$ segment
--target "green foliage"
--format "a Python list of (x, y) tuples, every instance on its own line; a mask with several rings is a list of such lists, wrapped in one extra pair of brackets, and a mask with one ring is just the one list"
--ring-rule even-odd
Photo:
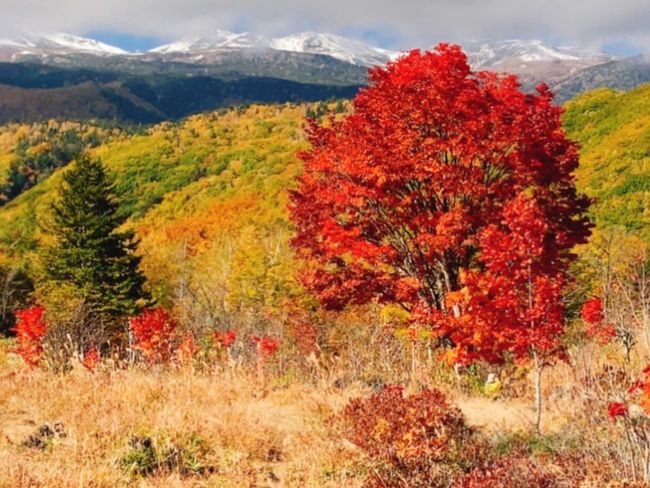
[(598, 228), (621, 226), (642, 236), (646, 241), (650, 240), (650, 156), (650, 85), (644, 85), (628, 93), (621, 93), (606, 89), (600, 89), (583, 95), (568, 103), (564, 117), (564, 125), (570, 137), (581, 144), (581, 162), (577, 175), (578, 187), (596, 200), (591, 212)]
[(143, 290), (144, 278), (138, 270), (140, 258), (135, 255), (136, 244), (132, 231), (117, 230), (125, 219), (117, 214), (118, 206), (113, 195), (113, 187), (100, 161), (84, 156), (77, 160), (72, 168), (64, 174), (58, 201), (52, 205), (53, 217), (51, 230), (57, 242), (46, 250), (45, 259), (46, 274), (50, 281), (71, 285), (78, 289), (92, 311), (103, 316), (116, 317), (133, 314), (138, 308), (139, 301), (145, 298)]

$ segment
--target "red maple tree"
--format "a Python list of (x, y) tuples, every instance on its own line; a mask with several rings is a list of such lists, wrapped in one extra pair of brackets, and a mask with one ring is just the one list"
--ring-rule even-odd
[(432, 52), (413, 51), (397, 61), (370, 71), (370, 85), (355, 98), (353, 114), (321, 124), (310, 121), (306, 132), (312, 148), (299, 154), (305, 166), (297, 189), (291, 193), (290, 214), (297, 231), (292, 242), (299, 255), (309, 263), (301, 281), (330, 310), (367, 302), (397, 303), (410, 312), (414, 321), (431, 326), (438, 334), (440, 344), (450, 348), (456, 361), (469, 361), (480, 358), (498, 362), (508, 355), (540, 359), (557, 352), (563, 324), (562, 288), (569, 262), (574, 258), (569, 249), (587, 239), (591, 227), (585, 214), (590, 201), (576, 192), (573, 173), (578, 163), (577, 145), (567, 139), (561, 127), (561, 108), (553, 106), (553, 94), (542, 84), (533, 95), (522, 93), (516, 77), (471, 71), (466, 56), (458, 46), (441, 44)]
[(307, 133), (312, 148), (300, 154), (305, 166), (297, 189), (291, 193), (290, 213), (297, 230), (293, 243), (300, 256), (312, 264), (302, 277), (307, 288), (314, 292), (326, 307), (334, 309), (375, 299), (387, 303), (398, 303), (410, 311), (419, 307), (447, 313), (446, 294), (462, 289), (460, 271), (481, 265), (478, 255), (501, 243), (480, 237), (486, 228), (501, 225), (504, 209), (522, 193), (533, 197), (545, 223), (544, 238), (554, 257), (545, 269), (563, 269), (567, 250), (588, 236), (588, 224), (584, 214), (590, 201), (576, 194), (572, 173), (578, 164), (577, 147), (565, 137), (560, 124), (561, 109), (552, 105), (552, 94), (542, 85), (534, 95), (521, 93), (516, 77), (471, 71), (465, 55), (458, 46), (441, 44), (432, 52), (415, 51), (384, 68), (370, 70), (371, 84), (354, 99), (354, 113), (340, 120), (331, 120), (322, 126), (311, 121)]

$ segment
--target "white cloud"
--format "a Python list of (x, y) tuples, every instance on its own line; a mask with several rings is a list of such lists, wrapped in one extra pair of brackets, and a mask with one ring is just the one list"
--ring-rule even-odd
[(41, 31), (66, 31), (79, 34), (98, 31), (157, 37), (168, 41), (182, 36), (205, 33), (217, 28), (277, 35), (309, 29), (339, 33), (380, 32), (393, 41), (386, 46), (395, 48), (426, 47), (443, 40), (458, 41), (466, 39), (545, 38), (557, 42), (599, 47), (608, 42), (627, 42), (650, 52), (650, 2), (646, 0), (323, 0), (306, 2), (297, 0), (74, 0), (2, 0), (0, 20), (0, 37), (22, 29)]

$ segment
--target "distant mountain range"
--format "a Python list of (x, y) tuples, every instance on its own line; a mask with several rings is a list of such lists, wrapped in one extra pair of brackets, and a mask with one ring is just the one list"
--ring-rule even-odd
[[(367, 82), (367, 69), (398, 58), (402, 54), (336, 35), (308, 32), (277, 38), (217, 30), (210, 36), (186, 38), (143, 52), (129, 52), (96, 40), (68, 34), (37, 35), (29, 33), (13, 38), (0, 38), (0, 73), (0, 99), (0, 122), (11, 120), (31, 120), (39, 114), (38, 107), (45, 103), (47, 113), (56, 115), (56, 104), (49, 106), (44, 102), (52, 94), (70, 106), (83, 107), (77, 95), (87, 102), (95, 92), (100, 94), (102, 110), (87, 110), (79, 113), (77, 117), (124, 117), (123, 111), (112, 106), (108, 98), (118, 97), (121, 103), (127, 100), (140, 109), (129, 111), (128, 121), (152, 121), (232, 104), (256, 101), (295, 101), (350, 94)], [(518, 74), (526, 91), (543, 81), (556, 91), (558, 101), (562, 102), (586, 90), (602, 86), (627, 90), (650, 80), (650, 57), (618, 58), (609, 54), (568, 47), (555, 47), (536, 40), (510, 40), (498, 42), (468, 42), (463, 45), (473, 68)], [(175, 108), (170, 111), (159, 107), (161, 97)], [(169, 103), (175, 92), (182, 93), (177, 104)], [(141, 98), (142, 86), (147, 86), (147, 97)], [(256, 96), (242, 91), (253, 86)], [(202, 100), (192, 98), (192, 89), (201, 96)], [(75, 110), (66, 110), (64, 116), (74, 116)], [(140, 108), (145, 107), (148, 115), (143, 118)], [(160, 95), (161, 86), (165, 86), (165, 98)], [(140, 94), (134, 92), (134, 86), (140, 87)]]

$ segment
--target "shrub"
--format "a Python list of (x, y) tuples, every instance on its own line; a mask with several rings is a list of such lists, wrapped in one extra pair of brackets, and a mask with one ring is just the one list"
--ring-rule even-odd
[(452, 488), (518, 488), (522, 487), (531, 488), (552, 488), (560, 486), (558, 478), (548, 467), (532, 459), (515, 455), (510, 455), (490, 461), (484, 465), (473, 470), (469, 473), (459, 477), (451, 484)]
[(101, 356), (99, 352), (95, 347), (91, 347), (84, 353), (82, 358), (81, 363), (88, 371), (93, 372), (101, 361)]
[(16, 351), (31, 368), (37, 366), (43, 353), (42, 339), (49, 327), (44, 319), (45, 307), (39, 305), (16, 312), (17, 321), (16, 325), (13, 329), (16, 334), (18, 343), (18, 347)]
[(256, 346), (256, 350), (259, 360), (263, 361), (270, 357), (274, 356), (277, 351), (279, 345), (277, 340), (271, 337), (261, 337), (253, 336), (252, 339)]
[(148, 309), (144, 311), (139, 315), (130, 319), (130, 328), (133, 335), (134, 347), (142, 352), (145, 360), (150, 363), (168, 362), (173, 352), (173, 345), (177, 324), (165, 309), (159, 307), (152, 309)]
[(586, 334), (600, 344), (605, 345), (612, 341), (617, 335), (615, 327), (611, 324), (605, 323), (605, 317), (602, 302), (600, 298), (592, 298), (583, 304), (580, 312), (580, 316), (587, 326), (585, 330)]
[(443, 394), (436, 390), (427, 390), (404, 398), (402, 388), (398, 386), (388, 386), (367, 399), (352, 399), (341, 414), (346, 437), (368, 455), (374, 466), (365, 486), (424, 487), (447, 486), (455, 476), (469, 471), (487, 451), (486, 445), (473, 429), (467, 425), (460, 410), (450, 405)]
[(203, 476), (213, 472), (217, 469), (206, 462), (210, 454), (207, 443), (197, 434), (192, 433), (175, 441), (169, 439), (155, 438), (148, 436), (134, 436), (129, 439), (128, 448), (119, 461), (120, 467), (133, 476), (149, 476), (174, 472), (178, 473), (182, 476)]
[(233, 330), (228, 330), (224, 332), (215, 331), (213, 335), (215, 341), (221, 348), (226, 349), (230, 348), (234, 343), (236, 339), (236, 332)]

